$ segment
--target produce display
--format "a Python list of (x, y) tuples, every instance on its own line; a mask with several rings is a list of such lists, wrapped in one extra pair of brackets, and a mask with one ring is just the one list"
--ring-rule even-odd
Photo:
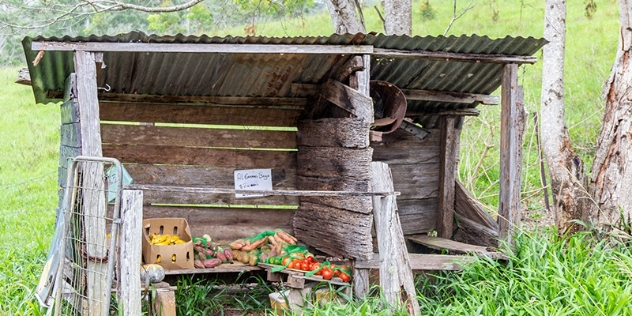
[(223, 263), (233, 263), (233, 254), (231, 249), (225, 248), (213, 242), (209, 235), (205, 234), (200, 238), (193, 238), (195, 256), (194, 265), (197, 268), (213, 268)]
[(173, 234), (156, 234), (152, 233), (148, 235), (149, 243), (152, 245), (166, 246), (173, 245), (184, 244), (187, 242), (183, 240), (178, 236)]

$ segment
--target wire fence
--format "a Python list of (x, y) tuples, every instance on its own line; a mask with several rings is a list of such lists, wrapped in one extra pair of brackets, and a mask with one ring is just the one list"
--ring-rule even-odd
[(109, 315), (112, 293), (115, 288), (115, 263), (120, 210), (121, 181), (117, 175), (121, 175), (121, 165), (117, 160), (108, 158), (76, 157), (70, 165), (62, 204), (57, 216), (57, 227), (53, 243), (46, 266), (44, 275), (37, 288), (38, 298), (47, 306), (54, 306), (54, 315)]

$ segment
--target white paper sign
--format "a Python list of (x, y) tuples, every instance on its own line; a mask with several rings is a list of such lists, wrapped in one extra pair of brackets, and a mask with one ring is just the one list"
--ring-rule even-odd
[[(250, 169), (246, 170), (235, 170), (234, 174), (235, 190), (272, 190), (272, 184), (271, 169)], [(265, 196), (262, 194), (236, 194), (236, 198), (259, 197)]]

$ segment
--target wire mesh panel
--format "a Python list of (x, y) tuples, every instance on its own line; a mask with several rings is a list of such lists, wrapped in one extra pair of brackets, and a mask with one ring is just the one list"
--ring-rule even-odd
[(122, 169), (120, 163), (116, 159), (91, 157), (76, 157), (69, 167), (67, 185), (64, 189), (63, 218), (63, 239), (60, 252), (65, 254), (63, 262), (60, 266), (57, 274), (55, 308), (55, 315), (109, 315), (113, 278), (116, 242), (120, 210), (121, 181)]

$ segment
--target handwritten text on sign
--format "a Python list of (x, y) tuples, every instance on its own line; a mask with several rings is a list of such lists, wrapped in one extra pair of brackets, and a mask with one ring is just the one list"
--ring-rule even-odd
[[(272, 190), (272, 184), (271, 169), (251, 169), (247, 170), (235, 170), (234, 174), (235, 188), (237, 190)], [(261, 197), (265, 195), (260, 194), (236, 194), (236, 198), (255, 197)]]

